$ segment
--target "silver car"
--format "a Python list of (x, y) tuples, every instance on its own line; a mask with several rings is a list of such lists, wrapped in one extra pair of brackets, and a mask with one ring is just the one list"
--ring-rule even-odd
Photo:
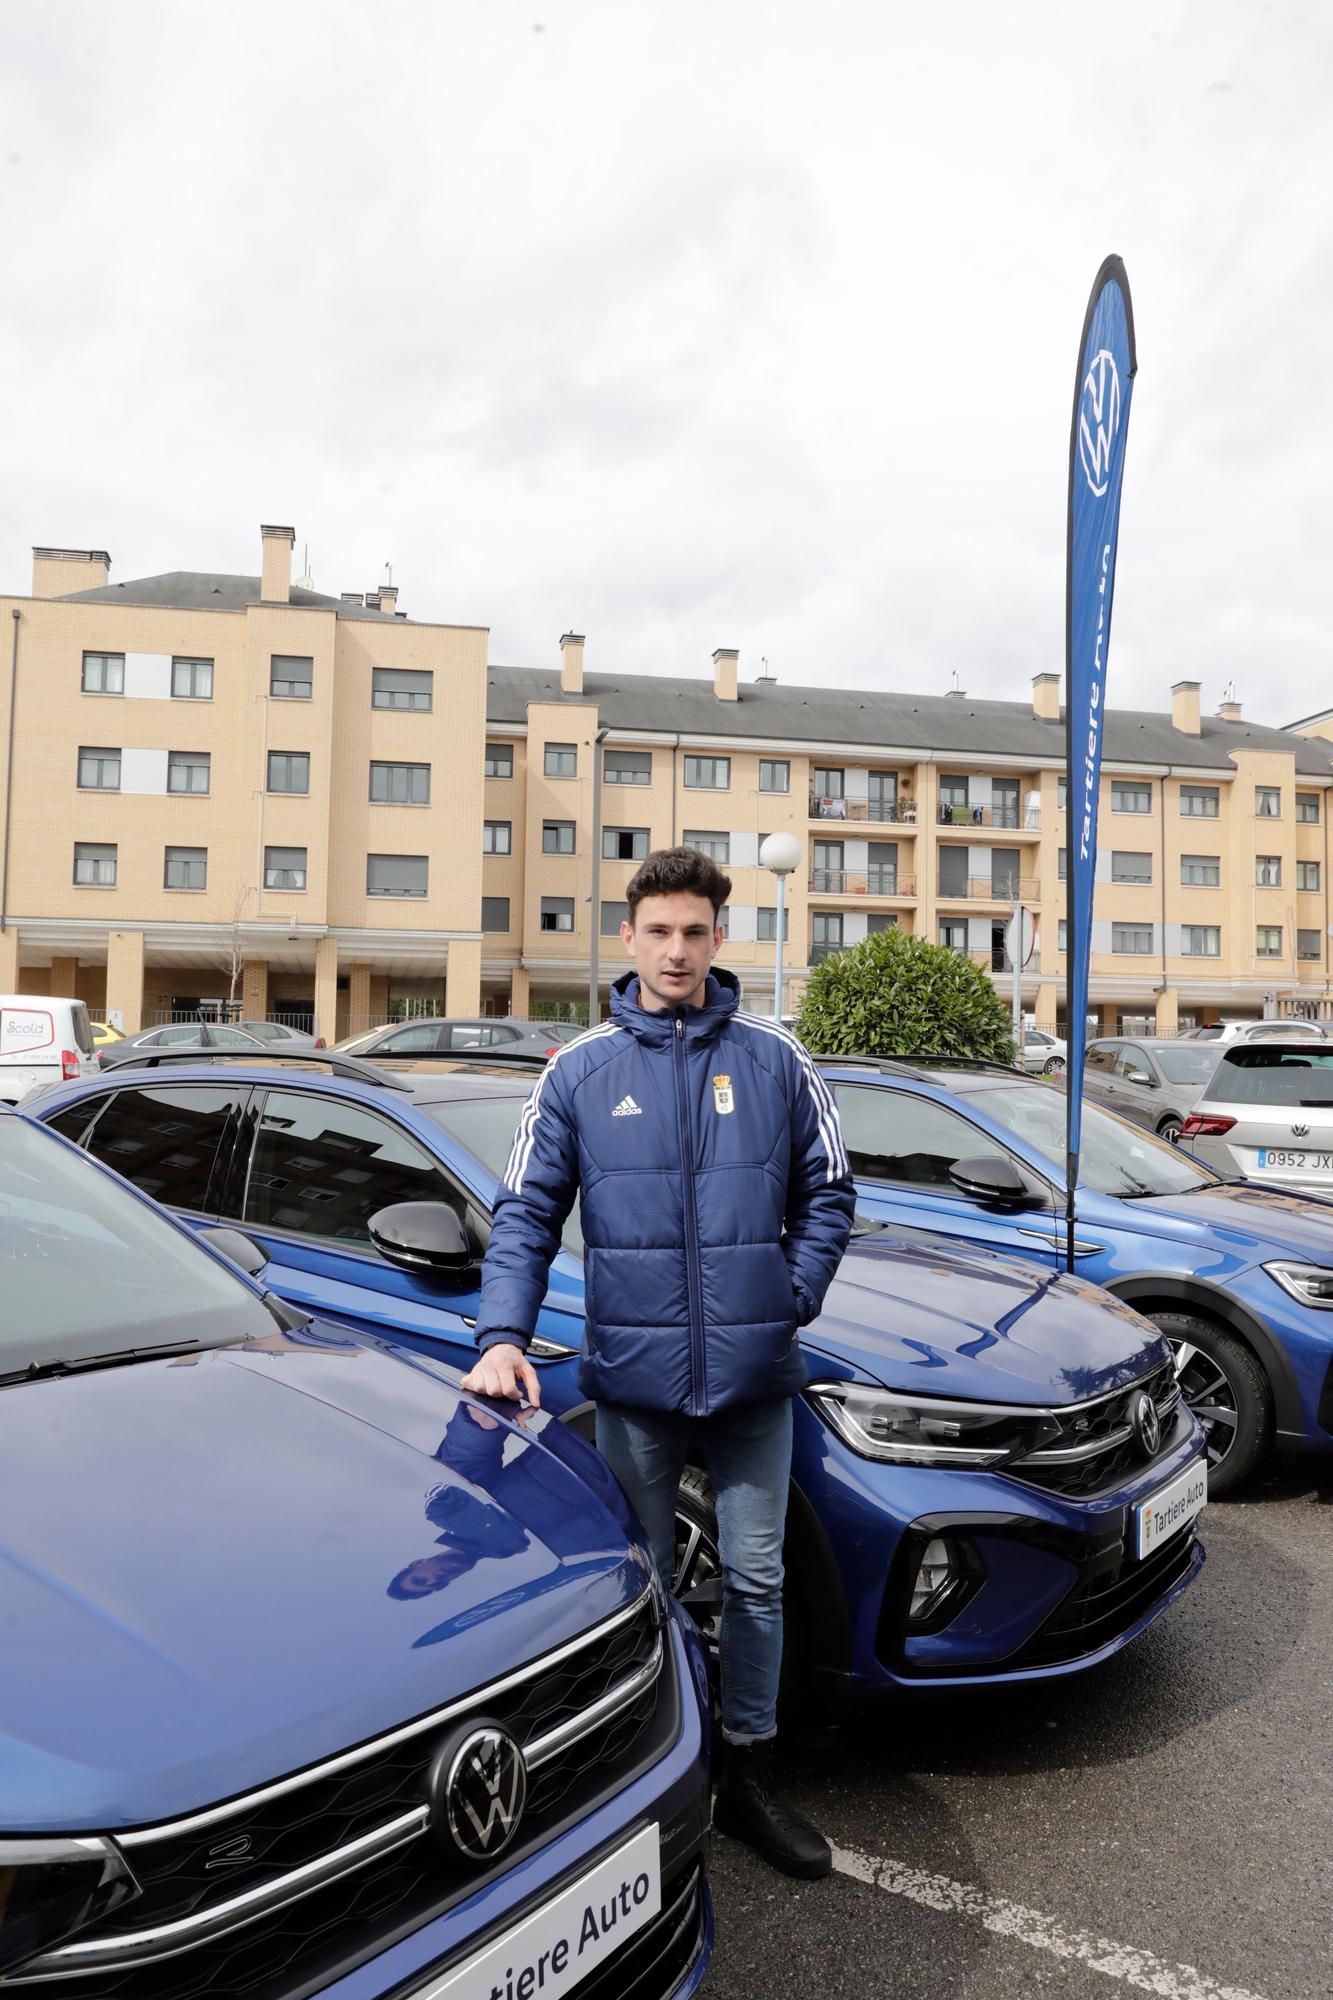
[(576, 1023), (538, 1022), (512, 1017), (418, 1017), (413, 1020), (379, 1027), (336, 1043), (337, 1050), (388, 1066), (399, 1066), (412, 1059), (433, 1055), (548, 1056), (562, 1043), (583, 1034), (584, 1029)]
[(1053, 1077), (1059, 1075), (1067, 1063), (1067, 1046), (1065, 1040), (1038, 1029), (1029, 1027), (1024, 1030), (1019, 1058), (1020, 1067)]
[(1179, 1140), (1184, 1122), (1207, 1087), (1221, 1054), (1212, 1044), (1165, 1037), (1103, 1038), (1087, 1046), (1083, 1094), (1173, 1143)]
[(1218, 1172), (1310, 1191), (1333, 1192), (1333, 1041), (1316, 1045), (1303, 1037), (1283, 1042), (1239, 1042), (1224, 1049), (1213, 1077), (1181, 1129), (1181, 1143)]
[(1326, 1039), (1324, 1027), (1320, 1023), (1300, 1017), (1286, 1019), (1239, 1019), (1227, 1020), (1184, 1031), (1178, 1039), (1209, 1042), (1215, 1046), (1229, 1045), (1239, 1041), (1291, 1040), (1299, 1038)]

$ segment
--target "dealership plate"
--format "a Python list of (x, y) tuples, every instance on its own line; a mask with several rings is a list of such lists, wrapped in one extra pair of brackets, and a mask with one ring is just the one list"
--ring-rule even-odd
[(497, 1989), (503, 1996), (524, 1994), (526, 2000), (561, 2000), (659, 1913), (661, 1905), (660, 1835), (654, 1823), (468, 1961), (413, 1990), (408, 2000), (490, 2000)]
[(1195, 1520), (1207, 1502), (1207, 1464), (1202, 1457), (1170, 1482), (1134, 1508), (1136, 1556), (1143, 1559)]

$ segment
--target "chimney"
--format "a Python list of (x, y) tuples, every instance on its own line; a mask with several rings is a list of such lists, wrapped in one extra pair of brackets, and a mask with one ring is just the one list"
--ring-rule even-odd
[(390, 583), (380, 586), (379, 593), (380, 609), (391, 616), (395, 613), (398, 588)]
[(109, 579), (110, 557), (106, 551), (80, 550), (33, 546), (32, 594), (33, 598), (54, 598), (105, 586)]
[(585, 635), (569, 632), (560, 637), (561, 659), (561, 689), (563, 693), (582, 696), (583, 692), (584, 654)]
[(1171, 687), (1172, 703), (1172, 725), (1175, 730), (1197, 736), (1201, 734), (1200, 697), (1201, 682), (1184, 679)]
[(380, 609), (381, 603), (380, 591), (378, 587), (365, 593), (364, 602), (365, 607), (374, 610)]
[(1242, 705), (1239, 700), (1229, 697), (1220, 703), (1217, 713), (1219, 718), (1227, 722), (1238, 723), (1242, 721)]
[(714, 691), (716, 699), (732, 702), (738, 702), (738, 651), (734, 649), (720, 648), (714, 651), (712, 657), (714, 668)]
[(958, 686), (946, 690), (945, 698), (962, 700), (967, 698), (967, 693), (965, 689)]
[(1043, 672), (1032, 677), (1033, 701), (1033, 714), (1035, 718), (1047, 721), (1060, 721), (1060, 674), (1051, 672)]
[(261, 602), (270, 603), (288, 603), (290, 599), (290, 580), (291, 556), (295, 538), (294, 529), (288, 526), (261, 525), (262, 559)]
[(363, 596), (361, 592), (341, 592), (341, 601), (345, 603), (360, 606), (363, 604)]

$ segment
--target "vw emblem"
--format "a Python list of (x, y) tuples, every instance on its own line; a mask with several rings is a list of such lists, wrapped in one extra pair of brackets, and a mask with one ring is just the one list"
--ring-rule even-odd
[(1292, 1126), (1292, 1133), (1293, 1137), (1304, 1138), (1308, 1136), (1310, 1128), (1308, 1123), (1295, 1122)]
[(1135, 1438), (1145, 1459), (1152, 1459), (1158, 1451), (1161, 1440), (1161, 1424), (1159, 1415), (1151, 1396), (1142, 1391), (1136, 1398), (1132, 1408), (1131, 1423)]
[(521, 1748), (499, 1724), (485, 1722), (471, 1725), (447, 1739), (433, 1758), (427, 1781), (433, 1831), (469, 1861), (486, 1862), (498, 1856), (512, 1841), (523, 1814), (527, 1791), (527, 1770)]
[(1108, 489), (1111, 451), (1120, 422), (1121, 396), (1118, 372), (1113, 354), (1102, 348), (1094, 358), (1084, 382), (1080, 401), (1079, 422), (1079, 453), (1086, 479), (1094, 496), (1101, 497)]

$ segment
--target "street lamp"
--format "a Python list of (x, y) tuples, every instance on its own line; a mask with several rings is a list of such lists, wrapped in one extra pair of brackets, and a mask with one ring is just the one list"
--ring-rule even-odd
[(758, 858), (761, 865), (776, 876), (776, 914), (774, 1019), (780, 1022), (782, 1014), (783, 980), (783, 953), (785, 917), (785, 878), (795, 871), (802, 859), (802, 844), (791, 834), (778, 832), (767, 836), (760, 846)]

